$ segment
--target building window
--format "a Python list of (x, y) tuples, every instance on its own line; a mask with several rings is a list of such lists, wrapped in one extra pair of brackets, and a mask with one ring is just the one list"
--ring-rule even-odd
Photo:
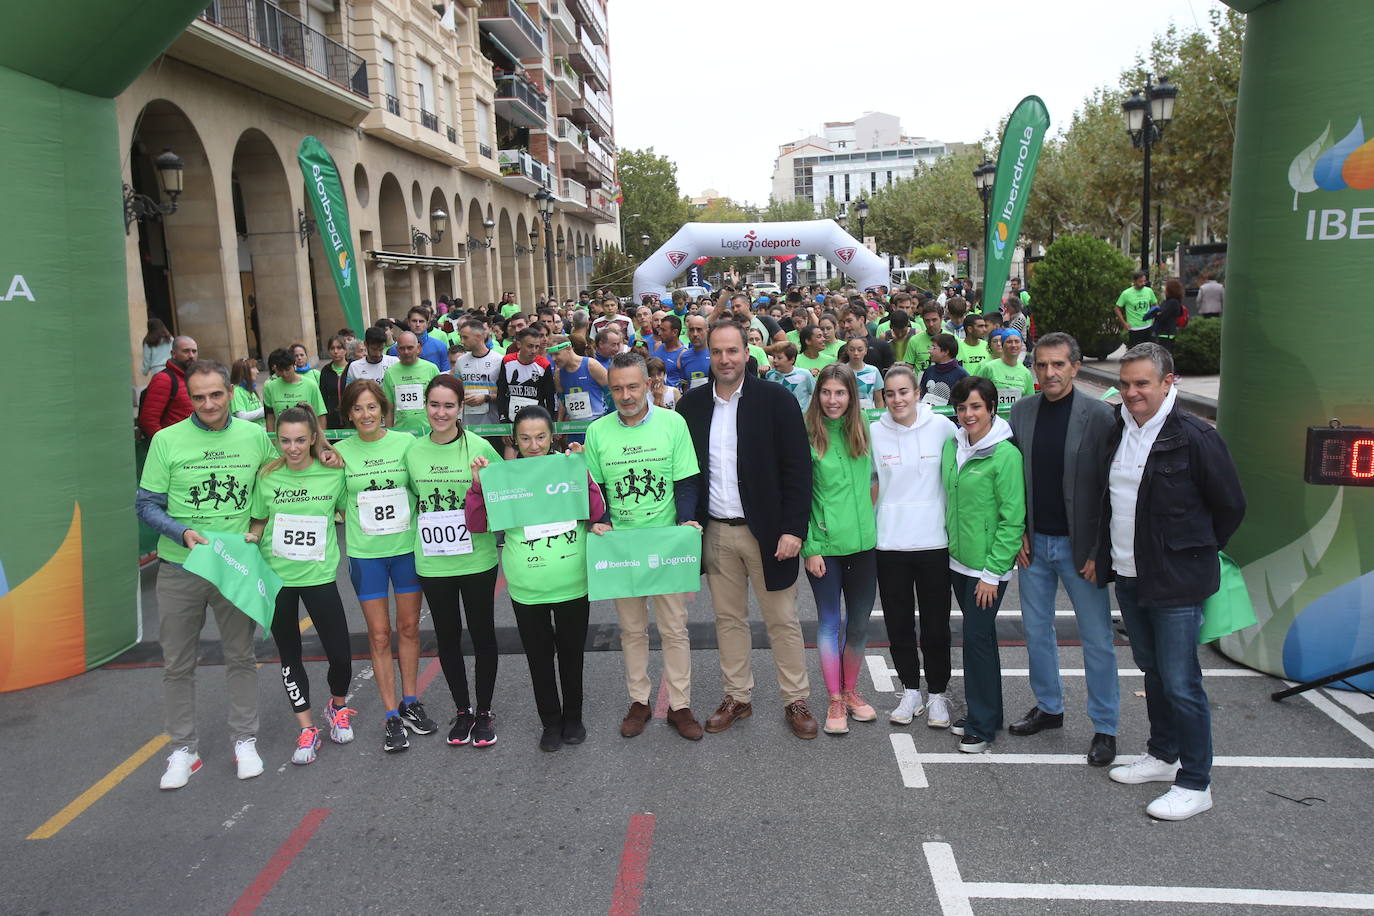
[(850, 185), (850, 174), (844, 174), (844, 201), (849, 202), (851, 198)]
[(417, 97), (422, 125), (427, 128), (436, 131), (438, 130), (437, 107), (434, 96), (435, 88), (435, 79), (432, 65), (423, 59), (417, 59)]
[(886, 184), (890, 187), (893, 183), (893, 173), (890, 169), (886, 173)]
[(476, 129), (479, 148), (479, 155), (489, 158), (492, 156), (491, 137), (491, 105), (483, 99), (476, 100), (475, 111)]
[(877, 188), (877, 172), (870, 172), (870, 192), (876, 192)]
[(831, 174), (828, 178), (828, 199), (835, 199), (835, 176)]
[(382, 91), (386, 108), (393, 114), (400, 115), (399, 92), (395, 62), (395, 46), (390, 40), (383, 37), (380, 42), (382, 81)]

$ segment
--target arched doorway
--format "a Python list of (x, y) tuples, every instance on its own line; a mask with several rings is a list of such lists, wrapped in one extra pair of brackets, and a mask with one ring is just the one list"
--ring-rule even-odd
[[(394, 174), (386, 173), (381, 181), (378, 196), (378, 225), (381, 250), (408, 253), (410, 249), (410, 228), (409, 210), (400, 183)], [(421, 298), (418, 294), (418, 269), (411, 267), (383, 270), (383, 286), (385, 301), (377, 310), (376, 317), (387, 317), (404, 320), (406, 311)]]
[(303, 340), (312, 354), (318, 353), (318, 308), (313, 295), (303, 288), (300, 266), (300, 249), (287, 172), (275, 148), (266, 135), (254, 128), (241, 134), (233, 153), (231, 176), (237, 245), (237, 264), (249, 354), (260, 358), (273, 349)]
[(515, 301), (521, 304), (525, 311), (529, 311), (530, 307), (520, 286), (517, 267), (517, 257), (514, 247), (515, 242), (513, 229), (508, 211), (502, 209), (497, 220), (496, 251), (500, 266), (502, 292), (515, 292)]
[[(453, 257), (455, 249), (454, 239), (457, 223), (448, 207), (442, 189), (435, 187), (431, 193), (428, 211), (425, 215), (423, 224), (419, 224), (422, 231), (432, 235), (434, 230), (432, 215), (436, 210), (443, 210), (449, 217), (449, 223), (441, 239), (428, 246), (430, 254), (439, 257)], [(456, 291), (461, 288), (458, 283), (457, 268), (435, 268), (433, 274), (434, 302), (437, 303), (440, 296), (447, 296), (451, 299), (455, 295), (462, 295)]]
[(483, 225), (484, 215), (477, 201), (470, 201), (467, 231), (472, 240), (480, 244), (469, 251), (469, 271), (471, 279), (471, 308), (484, 309), (489, 302), (495, 302), (498, 297), (492, 293), (492, 280), (490, 266), (490, 250), (480, 246), (485, 243), (486, 231)]
[[(199, 134), (183, 111), (166, 100), (155, 100), (146, 105), (136, 122), (138, 128), (130, 140), (129, 156), (132, 187), (138, 192), (156, 196), (160, 188), (152, 160), (165, 148), (172, 148), (184, 163), (183, 186), (176, 213), (159, 220), (136, 221), (139, 261), (142, 266), (142, 293), (149, 317), (159, 317), (174, 333), (189, 335), (197, 341), (202, 356), (226, 361), (243, 354), (246, 344), (236, 319), (233, 334), (227, 310), (224, 261), (221, 245), (221, 218), (212, 170)], [(133, 337), (142, 337), (144, 329), (134, 322)]]

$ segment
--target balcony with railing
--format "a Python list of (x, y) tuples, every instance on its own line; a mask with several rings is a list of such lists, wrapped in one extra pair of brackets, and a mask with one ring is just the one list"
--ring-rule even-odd
[(569, 0), (550, 0), (549, 20), (556, 37), (566, 43), (575, 42), (577, 37), (577, 25)]
[(593, 136), (600, 138), (604, 136), (608, 137), (612, 132), (612, 122), (610, 106), (599, 93), (593, 91), (588, 88), (582, 94), (580, 98), (573, 103), (571, 114), (574, 121), (589, 128)]
[(581, 81), (579, 76), (566, 58), (561, 56), (554, 56), (546, 72), (555, 92), (566, 101), (573, 101), (581, 95)]
[(605, 51), (594, 43), (586, 31), (581, 31), (578, 42), (569, 46), (569, 54), (572, 63), (597, 90), (604, 91), (609, 90), (610, 80), (610, 64)]
[(396, 96), (389, 94), (385, 94), (385, 108), (391, 114), (399, 116), (401, 113), (400, 101)]
[(502, 149), (498, 154), (503, 184), (523, 193), (529, 194), (552, 185), (552, 171), (549, 165), (534, 158), (526, 149)]
[(595, 42), (600, 45), (604, 45), (607, 40), (608, 30), (605, 12), (596, 0), (569, 0), (573, 8), (575, 16), (582, 25), (591, 32)]
[(421, 108), (420, 111), (420, 122), (422, 126), (432, 131), (438, 132), (439, 126), (437, 115)]
[(456, 128), (452, 126), (448, 126), (446, 129), (446, 134), (447, 138), (450, 143), (457, 143), (458, 141)]
[(268, 0), (214, 0), (201, 13), (199, 18), (232, 32), (258, 47), (309, 71), (342, 88), (347, 89), (363, 99), (369, 98), (366, 66), (362, 57), (309, 26)]
[(588, 189), (581, 183), (571, 178), (565, 177), (557, 180), (555, 206), (559, 209), (567, 211), (582, 212), (588, 209)]
[(618, 207), (613, 196), (603, 190), (591, 190), (589, 194), (589, 208), (588, 215), (595, 222), (607, 223), (616, 221), (618, 217)]
[(556, 141), (559, 145), (559, 152), (565, 155), (576, 155), (585, 152), (587, 141), (586, 134), (568, 119), (560, 116), (555, 121), (553, 134)]
[(543, 57), (546, 38), (544, 31), (529, 16), (517, 0), (482, 0), (478, 13), (479, 27), (489, 32), (507, 49), (521, 59)]
[(497, 116), (520, 126), (531, 128), (543, 128), (547, 122), (547, 99), (537, 86), (521, 74), (507, 74), (496, 79), (495, 107)]

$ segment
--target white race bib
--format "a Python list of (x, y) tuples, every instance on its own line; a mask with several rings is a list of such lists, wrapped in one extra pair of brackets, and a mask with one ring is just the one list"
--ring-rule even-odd
[(322, 516), (292, 515), (279, 513), (274, 518), (272, 540), (272, 556), (294, 561), (319, 562), (325, 560), (327, 518)]
[(408, 531), (410, 527), (410, 509), (407, 491), (399, 487), (379, 490), (366, 490), (358, 493), (357, 498), (360, 526), (365, 535), (386, 535)]
[(569, 521), (524, 526), (524, 540), (529, 541), (558, 536), (574, 529), (577, 523), (574, 519)]
[(870, 396), (866, 397), (861, 396), (859, 403), (861, 409), (875, 409), (874, 399)]
[(423, 400), (424, 386), (419, 384), (402, 384), (395, 387), (396, 401), (395, 410), (400, 411), (413, 411), (423, 409)]
[(709, 381), (709, 377), (705, 376), (690, 378), (690, 388), (695, 389), (705, 384)]
[(999, 388), (997, 392), (999, 405), (1008, 405), (1016, 403), (1022, 397), (1022, 393), (1021, 389), (1005, 389)]
[(589, 392), (582, 391), (578, 392), (570, 392), (565, 395), (565, 407), (570, 418), (574, 420), (584, 420), (593, 419), (592, 404)]
[(477, 405), (464, 404), (464, 414), (470, 416), (484, 416), (488, 414), (490, 407), (489, 400)]
[(423, 556), (453, 556), (473, 553), (474, 548), (471, 536), (466, 525), (465, 514), (463, 510), (448, 510), (435, 512), (425, 512), (420, 514), (418, 524)]
[(508, 399), (508, 417), (514, 422), (520, 411), (527, 407), (538, 405), (538, 400), (521, 396), (510, 395)]

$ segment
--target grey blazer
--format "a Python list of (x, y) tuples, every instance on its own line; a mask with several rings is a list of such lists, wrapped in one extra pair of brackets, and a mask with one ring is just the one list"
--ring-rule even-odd
[[(1063, 489), (1065, 496), (1070, 542), (1075, 567), (1080, 570), (1094, 555), (1103, 497), (1107, 484), (1110, 456), (1108, 449), (1114, 430), (1116, 414), (1110, 405), (1076, 388), (1065, 444)], [(1033, 505), (1033, 446), (1036, 421), (1044, 394), (1037, 393), (1017, 401), (1012, 407), (1010, 420), (1015, 442), (1022, 451), (1026, 490), (1026, 529), (1028, 536), (1034, 533)]]

